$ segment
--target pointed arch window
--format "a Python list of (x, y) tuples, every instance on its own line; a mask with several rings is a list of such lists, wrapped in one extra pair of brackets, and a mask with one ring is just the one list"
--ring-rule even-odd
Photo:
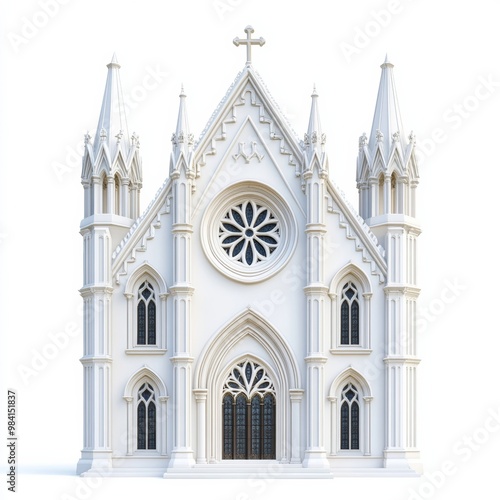
[(391, 213), (398, 213), (398, 200), (397, 185), (397, 181), (396, 174), (393, 172), (391, 176)]
[(104, 172), (101, 178), (102, 192), (102, 208), (101, 213), (108, 213), (108, 192), (107, 194), (108, 186), (108, 181), (107, 177), (105, 173)]
[(137, 450), (156, 450), (156, 401), (154, 389), (149, 383), (143, 383), (138, 392), (137, 417)]
[(340, 431), (341, 435), (341, 450), (359, 450), (360, 417), (359, 394), (358, 390), (352, 383), (348, 383), (342, 390), (340, 410), (340, 421), (341, 427)]
[(341, 301), (341, 319), (340, 323), (341, 337), (341, 345), (360, 345), (360, 337), (359, 333), (360, 327), (360, 313), (359, 294), (356, 286), (350, 281), (343, 286)]
[(114, 202), (115, 204), (114, 209), (114, 213), (118, 215), (121, 215), (121, 211), (120, 204), (121, 206), (120, 194), (120, 190), (121, 186), (120, 179), (118, 175), (115, 175), (114, 180), (114, 187), (115, 191), (114, 196)]
[(137, 315), (137, 345), (156, 345), (156, 302), (154, 288), (148, 281), (144, 281), (139, 288), (138, 292)]
[(223, 389), (222, 411), (223, 415), (223, 459), (274, 459), (276, 454), (275, 450), (276, 418), (276, 398), (274, 386), (263, 367), (252, 361), (248, 360), (235, 365), (229, 374)]

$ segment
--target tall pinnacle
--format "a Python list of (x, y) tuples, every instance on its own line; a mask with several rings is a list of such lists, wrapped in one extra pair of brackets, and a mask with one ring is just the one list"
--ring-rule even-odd
[(180, 100), (177, 124), (175, 133), (172, 135), (173, 151), (175, 158), (177, 159), (182, 151), (186, 156), (189, 152), (194, 144), (194, 138), (190, 131), (186, 106), (186, 96), (183, 86), (181, 86), (181, 91), (179, 95)]
[(387, 55), (385, 61), (381, 66), (382, 70), (375, 110), (372, 127), (369, 139), (369, 147), (373, 152), (378, 143), (383, 143), (385, 155), (389, 153), (393, 140), (400, 140), (403, 148), (407, 145), (400, 113), (393, 73), (393, 64), (389, 62)]
[[(111, 145), (122, 143), (126, 147), (130, 146), (130, 140), (126, 118), (125, 104), (121, 87), (120, 74), (119, 72), (120, 66), (114, 53), (112, 60), (107, 66), (108, 70), (107, 79), (98, 123), (96, 131), (96, 137), (94, 141), (94, 150), (96, 154), (98, 150), (100, 142), (106, 142), (111, 151)], [(113, 156), (114, 151), (110, 152)]]
[(326, 141), (326, 136), (322, 130), (319, 113), (318, 96), (315, 85), (311, 95), (312, 101), (308, 128), (304, 141), (310, 156), (315, 150), (319, 153), (323, 153), (323, 147)]

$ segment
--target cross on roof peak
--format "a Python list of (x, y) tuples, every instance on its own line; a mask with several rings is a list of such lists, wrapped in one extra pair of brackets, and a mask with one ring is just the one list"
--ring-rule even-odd
[(241, 44), (246, 45), (247, 53), (247, 59), (246, 64), (249, 65), (251, 64), (251, 45), (258, 45), (263, 46), (265, 43), (265, 39), (261, 37), (258, 39), (251, 39), (251, 35), (254, 31), (253, 27), (249, 25), (244, 30), (247, 34), (247, 38), (242, 39), (237, 37), (233, 40), (234, 45), (238, 46)]

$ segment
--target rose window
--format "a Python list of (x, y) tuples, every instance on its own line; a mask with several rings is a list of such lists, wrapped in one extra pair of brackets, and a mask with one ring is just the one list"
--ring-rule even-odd
[(220, 222), (219, 229), (219, 240), (223, 249), (231, 259), (247, 266), (251, 266), (259, 262), (267, 260), (279, 245), (281, 235), (279, 222), (269, 209), (252, 201), (245, 201), (229, 209)]

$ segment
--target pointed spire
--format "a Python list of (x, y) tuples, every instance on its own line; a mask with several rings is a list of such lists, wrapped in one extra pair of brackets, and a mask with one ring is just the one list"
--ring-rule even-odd
[(304, 143), (310, 152), (310, 154), (315, 151), (320, 153), (323, 152), (323, 147), (326, 141), (326, 136), (322, 131), (321, 123), (319, 114), (318, 95), (315, 84), (311, 96), (312, 100), (308, 129), (305, 135)]
[(385, 155), (389, 154), (393, 142), (401, 140), (403, 148), (406, 146), (406, 138), (404, 133), (402, 120), (400, 114), (393, 72), (394, 65), (390, 62), (387, 54), (385, 60), (381, 66), (382, 70), (372, 127), (369, 139), (369, 147), (373, 152), (379, 143), (383, 144)]
[(107, 79), (98, 123), (95, 135), (101, 139), (94, 142), (95, 154), (99, 148), (99, 143), (105, 141), (110, 149), (113, 157), (115, 150), (121, 142), (125, 147), (130, 147), (130, 140), (126, 118), (126, 114), (119, 72), (120, 67), (115, 53), (113, 55), (111, 62), (107, 65), (108, 71)]
[(194, 138), (190, 131), (188, 120), (186, 104), (186, 96), (183, 85), (181, 85), (181, 91), (179, 95), (180, 100), (177, 124), (175, 133), (172, 136), (173, 150), (175, 158), (177, 159), (182, 151), (187, 155), (194, 143)]

